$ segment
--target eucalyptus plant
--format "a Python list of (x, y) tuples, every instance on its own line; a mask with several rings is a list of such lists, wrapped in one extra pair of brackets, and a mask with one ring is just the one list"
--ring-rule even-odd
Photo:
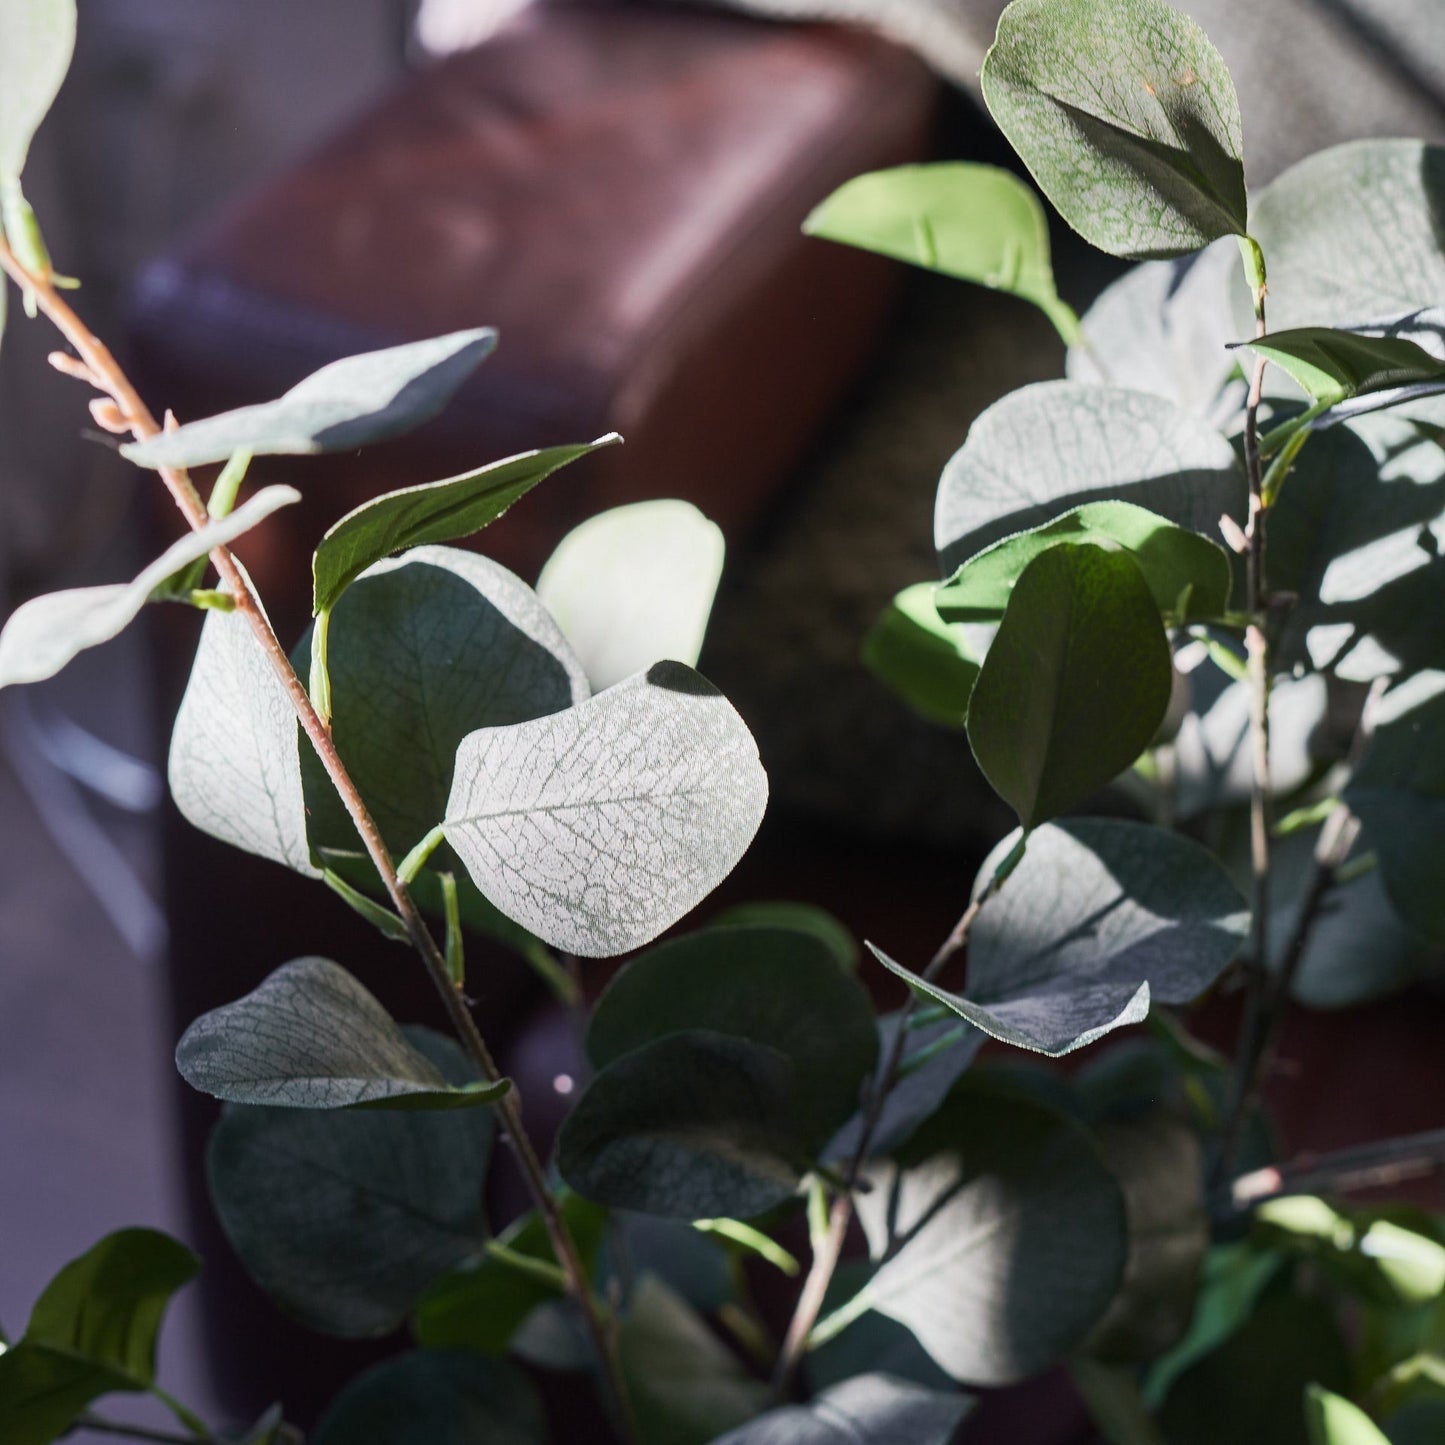
[[(768, 785), (745, 722), (694, 666), (722, 564), (721, 534), (686, 503), (649, 503), (596, 517), (564, 540), (534, 589), (487, 557), (458, 547), (554, 472), (617, 438), (529, 453), (365, 502), (326, 531), (313, 555), (313, 625), (288, 652), (230, 544), (299, 494), (271, 485), (239, 500), (253, 457), (353, 449), (434, 414), (494, 346), (491, 331), (467, 331), (335, 362), (267, 404), (163, 428), (66, 300), (20, 186), (26, 152), (70, 61), (74, 0), (19, 0), (0, 9), (0, 267), (70, 345), (51, 360), (96, 390), (91, 412), (170, 493), (190, 530), (131, 582), (32, 598), (0, 632), (0, 686), (43, 680), (160, 600), (205, 612), (167, 768), (176, 806), (199, 829), (314, 880), (414, 954), (435, 985), (450, 1032), (397, 1023), (338, 959), (296, 958), (185, 1030), (176, 1063), (191, 1086), (226, 1102), (207, 1157), (211, 1197), (238, 1258), (283, 1312), (346, 1340), (409, 1330), (414, 1348), (359, 1375), (315, 1429), (315, 1445), (451, 1445), (550, 1438), (529, 1366), (569, 1372), (628, 1445), (948, 1445), (985, 1389), (1065, 1365), (1105, 1439), (1124, 1445), (1255, 1440), (1407, 1443), (1445, 1436), (1445, 1225), (1419, 1210), (1342, 1203), (1353, 1185), (1440, 1157), (1441, 1136), (1370, 1141), (1334, 1157), (1276, 1160), (1259, 1092), (1283, 1015), (1296, 1001), (1344, 1007), (1421, 977), (1445, 938), (1445, 589), (1438, 552), (1445, 501), (1445, 153), (1412, 141), (1370, 141), (1318, 154), (1250, 197), (1237, 99), (1223, 60), (1195, 24), (1159, 0), (1013, 0), (982, 72), (987, 106), (1049, 203), (1090, 244), (1139, 264), (1079, 317), (1055, 289), (1044, 203), (1014, 173), (970, 163), (915, 166), (858, 177), (820, 204), (808, 230), (1012, 294), (1043, 309), (1068, 347), (1067, 377), (1009, 394), (978, 418), (940, 478), (934, 525), (941, 576), (904, 590), (862, 644), (865, 661), (922, 714), (964, 732), (984, 777), (1015, 814), (931, 959), (907, 958), (803, 903), (759, 902), (669, 934), (728, 874), (760, 826)], [(130, 1432), (92, 1408), (105, 1394), (150, 1391), (172, 1408), (184, 1440), (293, 1441), (279, 1404), (241, 1434), (214, 1431), (155, 1382), (155, 1340), (169, 1299), (198, 1268), (189, 1250), (152, 1230), (128, 1229), (63, 1268), (0, 1359), (0, 1438), (39, 1445), (89, 1424)], [(467, 993), (481, 947), (518, 951), (578, 1011), (578, 960), (634, 953), (584, 1019), (590, 1079), (542, 1159)], [(1234, 979), (1247, 999), (1232, 1059), (1189, 1034), (1186, 1009)], [(494, 1229), (482, 1202), (493, 1138), (506, 1140), (530, 1189), (532, 1210)], [(787, 1321), (761, 1314), (748, 1283), (762, 1269), (799, 1279)], [(877, 1016), (859, 969), (880, 967), (908, 983), (906, 1006)], [(1121, 1032), (1066, 1075), (1042, 1064)], [(204, 500), (188, 469), (224, 463)], [(786, 1245), (801, 1225), (810, 1244), (807, 1270)], [(867, 1256), (844, 1258), (855, 1219)]]

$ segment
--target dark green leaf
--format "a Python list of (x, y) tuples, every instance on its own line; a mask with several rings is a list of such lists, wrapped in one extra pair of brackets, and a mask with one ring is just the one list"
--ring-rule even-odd
[(76, 0), (24, 0), (0, 7), (0, 185), (20, 178), (33, 135), (47, 114), (69, 68), (76, 35)]
[[(328, 648), (333, 741), (395, 857), (416, 845), (445, 815), (458, 745), (475, 730), (501, 728), (563, 711), (589, 695), (581, 667), (533, 591), (500, 564), (457, 548), (423, 547), (396, 561), (381, 562), (348, 588), (331, 617)], [(302, 760), (308, 836), (314, 849), (360, 851), (362, 842), (318, 759), (307, 747)], [(295, 659), (299, 675), (307, 676), (311, 644), (302, 642)], [(433, 855), (433, 867), (447, 868), (446, 852)]]
[(409, 429), (436, 415), (497, 342), (494, 330), (479, 328), (340, 359), (311, 374), (276, 400), (220, 414), (121, 447), (122, 454), (141, 467), (192, 467), (226, 460), (239, 449), (262, 455), (349, 451)]
[(588, 957), (621, 953), (649, 942), (703, 899), (731, 870), (755, 834), (766, 803), (767, 783), (751, 733), (725, 698), (697, 673), (679, 663), (660, 664), (552, 718), (474, 732), (461, 743), (445, 824), (446, 835), (477, 887), (504, 913), (556, 947)]
[(1368, 844), (1376, 851), (1386, 892), (1400, 916), (1432, 944), (1445, 943), (1445, 891), (1440, 888), (1438, 861), (1445, 851), (1445, 673), (1422, 673), (1388, 693), (1380, 709), (1375, 734), (1366, 757), (1345, 791), (1345, 800), (1361, 819)]
[(972, 1403), (966, 1397), (929, 1390), (884, 1374), (866, 1373), (832, 1387), (807, 1406), (783, 1406), (718, 1439), (717, 1445), (948, 1445)]
[(1035, 192), (1006, 169), (978, 163), (945, 162), (897, 167), (854, 177), (817, 206), (804, 222), (805, 233), (873, 251), (953, 277), (1017, 295), (1042, 309), (1068, 344), (1078, 336), (1078, 319), (1057, 295), (1051, 264), (1047, 218)]
[(1275, 331), (1254, 342), (1240, 343), (1284, 369), (1316, 402), (1332, 405), (1346, 398), (1425, 383), (1445, 384), (1445, 365), (1410, 340), (1320, 327)]
[(616, 1059), (594, 1079), (563, 1126), (558, 1143), (557, 1168), (570, 1187), (583, 1196), (609, 1206), (690, 1219), (755, 1216), (789, 1198), (798, 1184), (805, 1148), (791, 1114), (795, 1080), (790, 1060), (775, 1048), (704, 1030), (689, 1030), (647, 1043)]
[(1139, 506), (1122, 502), (1096, 502), (1079, 507), (1043, 525), (1002, 540), (974, 555), (932, 597), (938, 614), (945, 622), (994, 621), (1003, 614), (1019, 576), (1033, 558), (1064, 541), (1115, 543), (1134, 557), (1160, 612), (1172, 625), (1194, 618), (1218, 618), (1227, 610), (1232, 577), (1229, 560), (1222, 547), (1197, 533), (1179, 527)]
[(415, 1351), (377, 1365), (352, 1382), (331, 1407), (312, 1438), (313, 1445), (545, 1445), (548, 1437), (541, 1403), (527, 1377), (508, 1363), (459, 1352)]
[(1158, 609), (1141, 572), (1129, 554), (1089, 544), (1062, 543), (1038, 555), (1020, 575), (971, 697), (967, 721), (968, 740), (983, 772), (1028, 830), (1085, 800), (1134, 761), (1154, 737), (1168, 705), (1172, 680), (1170, 650)]
[(767, 927), (708, 929), (666, 942), (624, 966), (597, 1003), (586, 1035), (590, 1061), (600, 1070), (634, 1048), (688, 1029), (704, 1029), (771, 1047), (793, 1062), (793, 1114), (804, 1142), (817, 1150), (855, 1109), (862, 1084), (877, 1060), (877, 1040), (870, 997), (854, 975), (839, 968), (830, 947), (810, 933)]
[(1269, 261), (1269, 322), (1280, 330), (1308, 326), (1353, 326), (1367, 319), (1392, 316), (1439, 304), (1445, 293), (1445, 259), (1439, 239), (1445, 228), (1445, 150), (1414, 140), (1365, 140), (1338, 146), (1306, 158), (1271, 183), (1257, 198), (1252, 228)]
[(957, 1380), (984, 1385), (1006, 1384), (1046, 1368), (1078, 1343), (1106, 1309), (1120, 1283), (1127, 1247), (1125, 1208), (1121, 1192), (1080, 1125), (997, 1088), (964, 1079), (944, 1107), (892, 1159), (878, 1162), (864, 1173), (871, 1189), (857, 1198), (857, 1209), (878, 1269), (866, 1291), (872, 1306), (910, 1328), (935, 1361)]
[[(493, 1130), (490, 1114), (475, 1110), (418, 1113), (390, 1111), (347, 1112), (230, 1106), (213, 1133), (208, 1154), (208, 1182), (220, 1222), (246, 1269), (282, 1308), (312, 1328), (344, 1337), (378, 1336), (395, 1329), (431, 1282), (482, 1251), (487, 1236), (481, 1200)], [(410, 1045), (453, 1085), (464, 1089), (476, 1074), (452, 1042), (420, 1029), (412, 1030)]]
[[(1143, 1020), (1151, 1001), (1185, 1004), (1204, 991), (1235, 956), (1247, 929), (1247, 905), (1208, 850), (1181, 835), (1138, 823), (1099, 819), (1076, 819), (1038, 829), (1006, 884), (981, 910), (971, 932), (967, 997), (922, 980), (875, 948), (873, 952), (888, 968), (983, 1031), (1014, 1045), (1057, 1056), (1083, 1046), (1117, 1027)], [(1012, 834), (984, 864), (974, 891), (984, 886), (1019, 839)]]
[(767, 1385), (748, 1373), (681, 1298), (654, 1276), (644, 1275), (634, 1290), (621, 1326), (619, 1342), (622, 1367), (643, 1439), (647, 1445), (705, 1445), (766, 1409), (772, 1397)]
[(694, 665), (699, 657), (724, 562), (725, 544), (721, 530), (688, 501), (661, 499), (629, 504), (592, 516), (565, 536), (541, 571), (536, 592), (576, 652), (595, 691), (602, 691), (665, 659)]
[(1445, 1400), (1421, 1400), (1411, 1402), (1390, 1416), (1387, 1422), (1387, 1437), (1391, 1445), (1436, 1445), (1445, 1435)]
[(1013, 0), (1000, 19), (997, 38), (984, 63), (981, 83), (988, 108), (1043, 190), (1071, 226), (1093, 244), (1114, 255), (1135, 258), (1177, 256), (1197, 249), (1220, 236), (1245, 233), (1247, 216), (1240, 115), (1234, 86), (1223, 60), (1196, 23), (1161, 0)]
[(1315, 1385), (1310, 1385), (1305, 1392), (1305, 1415), (1310, 1445), (1390, 1445), (1387, 1437), (1360, 1408), (1347, 1399)]
[(788, 900), (763, 900), (732, 905), (711, 918), (710, 927), (760, 927), (788, 929), (809, 934), (826, 945), (840, 968), (850, 971), (856, 968), (860, 955), (859, 947), (850, 930), (832, 914), (816, 905)]
[(377, 999), (345, 969), (325, 958), (305, 957), (283, 965), (247, 996), (202, 1015), (186, 1031), (176, 1049), (177, 1068), (194, 1088), (232, 1102), (320, 1110), (372, 1107), (446, 1109), (492, 1103), (510, 1088), (509, 1080), (494, 1084), (474, 1079), (459, 1087), (450, 1085), (434, 1064), (411, 1044)]
[(562, 466), (620, 439), (614, 432), (591, 444), (564, 446), (526, 452), (447, 480), (401, 489), (371, 500), (344, 516), (327, 531), (313, 557), (313, 607), (316, 614), (332, 609), (343, 590), (373, 564), (405, 549), (464, 538), (484, 528), (503, 514), (516, 501)]
[(156, 1340), (164, 1313), (174, 1293), (195, 1275), (200, 1261), (180, 1243), (152, 1229), (124, 1229), (108, 1236), (57, 1274), (36, 1301), (24, 1338), (14, 1346), (0, 1352), (0, 1437), (9, 1445), (47, 1445), (68, 1428), (91, 1401), (111, 1391), (135, 1392), (147, 1389), (154, 1380)]
[(1145, 507), (1177, 525), (1213, 537), (1221, 514), (1243, 515), (1244, 485), (1232, 447), (1216, 429), (1160, 397), (1114, 387), (1056, 380), (1018, 389), (993, 405), (973, 423), (965, 443), (944, 468), (937, 494), (933, 533), (943, 572), (948, 576), (977, 551), (1009, 535), (1047, 522), (1064, 510), (1092, 501), (1125, 501)]
[[(418, 1344), (431, 1349), (465, 1349), (488, 1355), (504, 1354), (518, 1329), (536, 1307), (561, 1294), (542, 1279), (493, 1254), (486, 1254), (438, 1280), (417, 1303), (412, 1329)], [(608, 1217), (606, 1211), (568, 1191), (561, 1197), (561, 1213), (585, 1267), (591, 1273)], [(557, 1265), (542, 1218), (534, 1209), (507, 1228), (496, 1241), (510, 1253)]]
[(962, 628), (942, 620), (934, 604), (935, 584), (921, 582), (899, 592), (862, 641), (861, 656), (866, 666), (919, 714), (944, 726), (962, 729), (970, 695), (981, 665)]
[(129, 583), (72, 589), (31, 598), (14, 612), (0, 632), (0, 687), (43, 680), (57, 674), (80, 652), (114, 638), (138, 616), (156, 588), (174, 572), (249, 531), (277, 509), (300, 500), (300, 493), (287, 486), (266, 487), (229, 516), (183, 536)]
[(292, 702), (242, 615), (209, 610), (171, 738), (167, 782), (178, 810), (195, 827), (225, 842), (314, 877), (321, 876), (310, 860), (301, 772), (298, 723)]

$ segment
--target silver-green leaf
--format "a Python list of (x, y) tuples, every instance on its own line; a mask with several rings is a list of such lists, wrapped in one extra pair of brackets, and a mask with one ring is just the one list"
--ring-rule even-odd
[(450, 1108), (492, 1103), (507, 1092), (510, 1083), (473, 1082), (459, 1088), (448, 1083), (436, 1066), (412, 1045), (376, 998), (345, 969), (321, 957), (304, 957), (280, 967), (247, 996), (202, 1015), (189, 1026), (176, 1048), (176, 1064), (183, 1077), (196, 1089), (231, 1102), (319, 1110), (367, 1107)]
[(122, 454), (138, 465), (151, 468), (196, 466), (224, 461), (241, 449), (256, 455), (303, 454), (351, 450), (406, 430), (436, 415), (497, 342), (494, 330), (478, 328), (345, 358), (322, 367), (275, 400), (205, 418), (121, 447)]
[(69, 69), (75, 41), (76, 25), (76, 0), (11, 0), (0, 8), (0, 184), (18, 179), (24, 168), (31, 140), (50, 108)]
[(1042, 189), (1064, 217), (1088, 241), (1113, 255), (1137, 259), (1170, 257), (1193, 251), (1220, 237), (1246, 232), (1247, 208), (1238, 99), (1225, 63), (1196, 22), (1161, 0), (1015, 0), (1001, 15), (996, 40), (985, 60), (981, 80), (987, 107)]
[(783, 1406), (718, 1439), (715, 1445), (949, 1445), (972, 1403), (967, 1397), (931, 1390), (878, 1372), (854, 1377), (827, 1390), (806, 1406)]
[(443, 830), (479, 890), (508, 916), (556, 947), (585, 956), (609, 956), (642, 946), (684, 915), (727, 876), (757, 831), (766, 804), (767, 780), (750, 733), (731, 705), (706, 679), (682, 664), (666, 661), (562, 713), (511, 726), (481, 729), (462, 740)]
[(267, 486), (229, 516), (181, 537), (129, 583), (72, 589), (32, 598), (15, 611), (0, 633), (0, 686), (40, 681), (55, 675), (80, 652), (114, 638), (140, 613), (155, 589), (174, 573), (248, 531), (278, 509), (300, 500), (300, 493), (288, 486)]

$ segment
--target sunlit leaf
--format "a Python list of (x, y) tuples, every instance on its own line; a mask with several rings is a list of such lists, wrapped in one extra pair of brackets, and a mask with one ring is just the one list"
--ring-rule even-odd
[(120, 448), (125, 457), (143, 467), (190, 467), (224, 461), (240, 449), (258, 455), (314, 453), (351, 450), (411, 428), (436, 415), (497, 342), (494, 330), (479, 328), (349, 357), (326, 365), (275, 400), (210, 417)]
[(1422, 384), (1433, 384), (1445, 391), (1445, 365), (1411, 340), (1321, 327), (1308, 327), (1272, 332), (1258, 340), (1241, 344), (1285, 370), (1316, 402), (1332, 405), (1350, 397)]
[(957, 278), (1015, 295), (1043, 309), (1067, 344), (1078, 335), (1078, 319), (1057, 294), (1051, 263), (1047, 218), (1034, 191), (1006, 169), (978, 163), (941, 162), (903, 166), (861, 175), (845, 183), (812, 211), (804, 223), (804, 233), (870, 250)]
[(326, 532), (313, 557), (313, 609), (318, 613), (332, 609), (343, 590), (372, 565), (405, 549), (459, 539), (474, 534), (502, 515), (512, 504), (561, 467), (599, 448), (621, 440), (614, 433), (593, 443), (526, 452), (457, 477), (387, 493), (362, 505), (343, 517)]
[(724, 562), (725, 544), (721, 530), (690, 502), (665, 499), (630, 504), (597, 514), (567, 533), (538, 577), (537, 593), (577, 654), (594, 690), (601, 691), (666, 658), (692, 665), (698, 660)]
[(1000, 18), (996, 41), (985, 59), (981, 80), (987, 107), (1042, 189), (1072, 227), (1093, 244), (1114, 255), (1133, 258), (1169, 257), (1195, 250), (1219, 237), (1245, 233), (1247, 215), (1240, 115), (1234, 85), (1223, 60), (1196, 23), (1161, 0), (1014, 0)]
[(177, 1068), (194, 1088), (232, 1102), (318, 1110), (365, 1107), (452, 1108), (494, 1103), (510, 1085), (473, 1081), (461, 1087), (451, 1086), (432, 1062), (413, 1047), (377, 999), (346, 970), (325, 958), (305, 957), (283, 965), (247, 996), (202, 1015), (186, 1031), (176, 1049)]
[(1170, 651), (1158, 608), (1133, 557), (1092, 544), (1061, 543), (1035, 556), (1020, 576), (970, 699), (966, 729), (974, 755), (990, 783), (1029, 829), (1079, 804), (1129, 766), (1149, 744), (1165, 714), (1172, 686)]
[(1389, 1445), (1389, 1439), (1360, 1408), (1347, 1399), (1312, 1384), (1305, 1392), (1305, 1416), (1311, 1445)]
[(668, 661), (562, 713), (530, 722), (481, 730), (462, 740), (444, 830), (478, 888), (502, 911), (552, 945), (587, 957), (617, 954), (646, 944), (697, 904), (730, 872), (757, 830), (766, 803), (767, 783), (752, 737), (728, 701), (698, 673)]
[(75, 42), (76, 26), (76, 0), (15, 0), (0, 7), (0, 185), (18, 178), (23, 171), (32, 137), (49, 110), (68, 71)]
[(0, 686), (40, 681), (55, 675), (80, 652), (114, 638), (141, 612), (154, 590), (172, 574), (245, 533), (280, 508), (300, 500), (300, 493), (285, 485), (264, 488), (235, 512), (179, 539), (129, 583), (72, 589), (31, 598), (17, 609), (0, 632)]
[(965, 1397), (929, 1390), (881, 1373), (866, 1373), (836, 1385), (805, 1406), (785, 1405), (718, 1439), (717, 1445), (949, 1445), (972, 1402)]
[(937, 589), (933, 583), (918, 583), (899, 592), (864, 638), (860, 652), (865, 665), (916, 711), (935, 723), (955, 728), (963, 727), (970, 695), (981, 665), (962, 627), (942, 620), (933, 601)]
[[(491, 1115), (481, 1110), (426, 1112), (312, 1110), (231, 1105), (212, 1134), (207, 1163), (212, 1200), (228, 1238), (250, 1275), (288, 1313), (314, 1329), (349, 1338), (381, 1335), (393, 1331), (433, 1280), (482, 1251), (487, 1236), (482, 1197), (493, 1130)], [(455, 1044), (426, 1030), (413, 1029), (405, 1045), (446, 1083), (463, 1090), (477, 1077)]]

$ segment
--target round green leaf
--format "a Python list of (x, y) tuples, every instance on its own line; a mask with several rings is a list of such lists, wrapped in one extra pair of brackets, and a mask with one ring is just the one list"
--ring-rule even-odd
[(840, 968), (850, 971), (857, 967), (860, 951), (852, 932), (832, 914), (816, 905), (790, 900), (758, 900), (729, 906), (710, 918), (710, 927), (761, 927), (792, 930), (809, 934), (828, 948)]
[(1146, 508), (1178, 526), (1214, 537), (1222, 513), (1242, 515), (1245, 487), (1232, 447), (1215, 429), (1161, 397), (1114, 387), (1060, 381), (1035, 384), (1010, 393), (974, 421), (964, 445), (946, 465), (936, 494), (934, 540), (944, 575), (951, 575), (973, 554), (1008, 535), (1047, 523), (1061, 512), (1094, 501), (1125, 501)]
[(792, 1060), (794, 1087), (793, 1113), (804, 1141), (819, 1148), (856, 1107), (861, 1086), (877, 1059), (877, 1038), (869, 995), (855, 976), (840, 969), (830, 948), (813, 934), (767, 927), (734, 927), (707, 930), (668, 941), (632, 961), (617, 975), (597, 1004), (588, 1029), (587, 1049), (594, 1066), (603, 1068), (629, 1051), (661, 1037), (689, 1029), (705, 1029), (769, 1046)]
[(730, 872), (758, 829), (766, 802), (767, 782), (752, 736), (732, 706), (705, 678), (679, 663), (664, 662), (564, 712), (530, 722), (473, 732), (461, 742), (446, 816), (445, 833), (479, 890), (509, 917), (556, 947), (584, 956), (610, 956), (648, 943), (696, 905)]
[(794, 1086), (792, 1062), (776, 1048), (696, 1028), (654, 1040), (619, 1057), (596, 1076), (563, 1125), (558, 1141), (557, 1168), (568, 1185), (586, 1198), (614, 1207), (691, 1219), (755, 1216), (793, 1195), (806, 1150), (791, 1116)]
[(1033, 190), (1006, 169), (978, 163), (943, 162), (904, 166), (864, 174), (847, 182), (813, 210), (804, 223), (805, 233), (869, 250), (953, 277), (1017, 295), (1042, 309), (1068, 345), (1078, 334), (1078, 318), (1058, 297), (1051, 265), (1048, 226), (1044, 210)]
[(969, 741), (982, 771), (1028, 830), (1085, 800), (1134, 761), (1154, 737), (1168, 705), (1173, 677), (1168, 643), (1157, 606), (1139, 569), (1129, 554), (1089, 544), (1062, 543), (1038, 555), (1020, 575), (971, 697), (967, 722)]
[(1075, 1346), (1100, 1317), (1119, 1287), (1127, 1250), (1125, 1205), (1121, 1192), (1080, 1125), (1014, 1095), (965, 1078), (944, 1108), (891, 1159), (866, 1170), (869, 1191), (857, 1197), (857, 1210), (878, 1268), (866, 1291), (872, 1307), (907, 1326), (942, 1369), (961, 1382), (1004, 1385), (1046, 1368)]
[(329, 1409), (312, 1438), (314, 1445), (483, 1445), (545, 1445), (548, 1437), (541, 1403), (527, 1378), (511, 1364), (460, 1352), (415, 1351), (377, 1365), (354, 1380)]
[(20, 178), (33, 136), (49, 110), (68, 71), (75, 42), (76, 26), (76, 0), (20, 0), (0, 6), (0, 183)]
[(944, 622), (992, 621), (1003, 614), (1015, 583), (1027, 564), (1042, 552), (1065, 541), (1114, 543), (1130, 553), (1139, 567), (1161, 613), (1174, 624), (1193, 618), (1219, 618), (1227, 609), (1232, 578), (1229, 560), (1222, 547), (1197, 533), (1176, 526), (1144, 508), (1123, 502), (1094, 502), (1075, 509), (1044, 525), (999, 541), (966, 561), (950, 581), (935, 591), (932, 601)]
[(344, 358), (320, 368), (274, 401), (250, 406), (194, 422), (121, 447), (122, 455), (142, 467), (189, 467), (224, 461), (241, 449), (256, 455), (297, 454), (348, 451), (409, 429), (439, 413), (456, 390), (496, 345), (495, 330), (477, 328)]
[(1000, 18), (996, 41), (985, 59), (981, 80), (987, 107), (1042, 189), (1070, 225), (1093, 244), (1114, 255), (1131, 258), (1170, 257), (1198, 249), (1219, 237), (1246, 232), (1247, 210), (1238, 99), (1225, 63), (1197, 24), (1162, 0), (1014, 0)]
[[(419, 1113), (390, 1111), (349, 1112), (234, 1106), (227, 1108), (211, 1137), (207, 1160), (210, 1191), (221, 1224), (247, 1271), (287, 1312), (315, 1330), (350, 1338), (382, 1335), (394, 1330), (432, 1281), (484, 1249), (487, 1233), (481, 1200), (493, 1130), (490, 1114), (476, 1110)], [(453, 1087), (465, 1089), (476, 1075), (453, 1043), (427, 1030), (410, 1030), (410, 1042)]]
[(1311, 1445), (1390, 1445), (1387, 1437), (1360, 1408), (1347, 1399), (1315, 1385), (1310, 1385), (1305, 1393), (1305, 1416)]
[(1413, 140), (1365, 140), (1338, 146), (1306, 158), (1277, 178), (1256, 199), (1252, 230), (1268, 258), (1269, 321), (1276, 330), (1306, 326), (1353, 326), (1439, 304), (1445, 295), (1445, 259), (1439, 239), (1445, 228), (1445, 149)]
[(176, 1049), (177, 1067), (189, 1084), (201, 1091), (232, 1102), (316, 1110), (374, 1107), (445, 1109), (492, 1103), (509, 1089), (509, 1082), (487, 1083), (473, 1079), (452, 1087), (429, 1059), (413, 1047), (377, 999), (345, 969), (325, 958), (305, 957), (285, 964), (245, 997), (200, 1016), (185, 1032)]
[(809, 1405), (781, 1407), (718, 1439), (715, 1445), (949, 1445), (972, 1402), (963, 1396), (931, 1390), (883, 1374), (868, 1373), (843, 1382), (825, 1391)]
[(899, 592), (863, 640), (860, 654), (865, 665), (923, 717), (944, 726), (961, 729), (980, 664), (962, 628), (941, 619), (934, 603), (936, 589), (933, 583), (918, 583)]

